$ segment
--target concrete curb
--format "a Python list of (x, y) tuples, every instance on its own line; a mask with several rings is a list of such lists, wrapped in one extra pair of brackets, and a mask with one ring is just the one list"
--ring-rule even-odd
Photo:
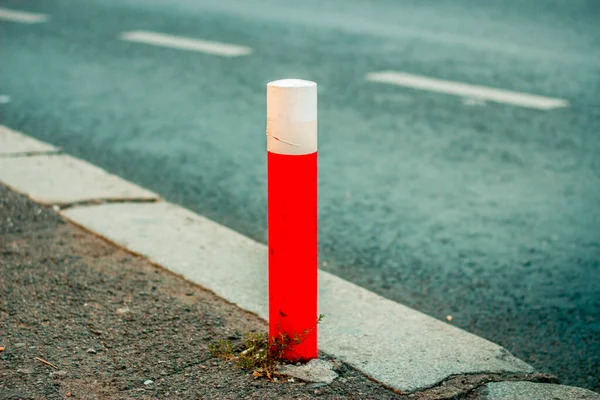
[(555, 384), (545, 383), (523, 382), (494, 382), (488, 384), (481, 392), (482, 400), (511, 400), (516, 399), (539, 400), (569, 400), (573, 399), (582, 400), (595, 400), (600, 399), (600, 395), (585, 389)]
[[(319, 327), (319, 346), (321, 350), (350, 364), (376, 380), (403, 392), (411, 392), (435, 385), (449, 376), (484, 372), (495, 373), (510, 372), (533, 373), (533, 368), (514, 357), (501, 347), (483, 339), (384, 298), (325, 272), (319, 271), (319, 312), (326, 315)], [(147, 204), (108, 204), (67, 209), (62, 214), (75, 223), (135, 253), (140, 254), (195, 283), (211, 290), (221, 297), (266, 319), (268, 315), (267, 304), (267, 247), (174, 204), (160, 202)]]
[[(73, 222), (210, 290), (227, 300), (266, 319), (267, 315), (267, 251), (266, 246), (181, 207), (160, 200), (157, 195), (77, 159), (43, 155), (19, 156), (15, 154), (40, 152), (39, 148), (56, 149), (0, 126), (0, 181), (42, 203), (72, 206), (60, 213)], [(532, 374), (534, 369), (498, 345), (375, 294), (326, 272), (320, 271), (319, 312), (326, 315), (320, 327), (320, 350), (353, 366), (367, 375), (389, 387), (405, 394), (433, 387), (453, 376), (472, 374)]]
[(0, 156), (9, 156), (20, 155), (30, 153), (35, 153), (58, 152), (60, 149), (56, 147), (29, 137), (18, 132), (12, 130), (4, 126), (0, 125)]

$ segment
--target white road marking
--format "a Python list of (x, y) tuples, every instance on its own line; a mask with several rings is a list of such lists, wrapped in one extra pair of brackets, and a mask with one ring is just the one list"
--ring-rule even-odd
[(178, 49), (190, 51), (194, 51), (228, 57), (234, 57), (247, 55), (253, 52), (251, 48), (244, 46), (196, 39), (170, 35), (148, 31), (132, 31), (123, 33), (119, 36), (122, 40)]
[(30, 24), (46, 22), (49, 17), (45, 14), (34, 13), (23, 11), (14, 10), (10, 9), (0, 8), (0, 20), (4, 20), (13, 22), (17, 22)]
[(465, 83), (436, 79), (418, 75), (392, 71), (381, 71), (367, 74), (367, 80), (376, 82), (387, 83), (400, 86), (466, 97), (473, 98), (485, 101), (487, 100), (495, 102), (542, 110), (549, 110), (568, 106), (569, 102), (566, 100), (510, 91)]

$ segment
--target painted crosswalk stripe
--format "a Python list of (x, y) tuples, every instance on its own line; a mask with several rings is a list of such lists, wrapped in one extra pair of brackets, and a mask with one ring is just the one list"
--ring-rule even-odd
[(569, 106), (568, 100), (511, 91), (459, 82), (443, 80), (423, 76), (400, 72), (392, 71), (381, 71), (367, 74), (366, 80), (434, 92), (449, 94), (482, 100), (542, 110), (549, 110)]
[(30, 24), (46, 22), (48, 20), (48, 16), (44, 14), (34, 13), (23, 11), (8, 9), (4, 8), (0, 8), (0, 20), (15, 22), (25, 23)]
[(247, 55), (253, 52), (251, 48), (244, 46), (196, 39), (185, 37), (169, 35), (150, 31), (133, 31), (122, 33), (120, 37), (122, 40), (178, 49), (205, 53), (217, 55), (225, 57), (234, 57)]

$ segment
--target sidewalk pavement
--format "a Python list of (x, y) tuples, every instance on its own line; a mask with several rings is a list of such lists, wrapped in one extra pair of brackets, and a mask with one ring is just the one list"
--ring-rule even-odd
[[(232, 363), (213, 357), (208, 349), (208, 345), (224, 338), (240, 345), (244, 332), (266, 331), (266, 325), (260, 318), (237, 307), (138, 256), (133, 255), (65, 221), (50, 208), (42, 206), (0, 185), (0, 349), (0, 399), (61, 399), (70, 398), (93, 399), (266, 399), (270, 398), (377, 399), (443, 399), (462, 398), (474, 400), (541, 399), (599, 399), (597, 394), (581, 389), (545, 383), (522, 382), (523, 376), (478, 374), (455, 377), (426, 390), (405, 396), (387, 389), (342, 362), (336, 361), (339, 377), (328, 386), (301, 382), (271, 382), (264, 379), (254, 379), (249, 372), (237, 368)], [(533, 373), (526, 380), (541, 382), (556, 382), (554, 377)]]

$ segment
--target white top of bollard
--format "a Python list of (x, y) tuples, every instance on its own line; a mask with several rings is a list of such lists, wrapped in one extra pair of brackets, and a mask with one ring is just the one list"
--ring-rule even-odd
[(299, 79), (280, 79), (282, 80), (273, 81), (267, 84), (271, 86), (286, 88), (292, 88), (313, 87), (317, 86), (316, 82)]
[(317, 86), (315, 82), (298, 79), (284, 79), (271, 82), (267, 85), (267, 151), (275, 153), (293, 155), (309, 154), (317, 151)]

